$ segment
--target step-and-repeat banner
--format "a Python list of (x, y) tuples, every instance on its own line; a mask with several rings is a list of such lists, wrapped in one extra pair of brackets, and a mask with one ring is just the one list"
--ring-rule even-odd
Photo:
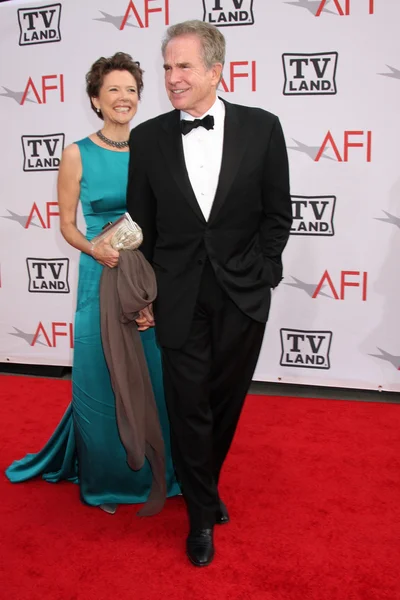
[(188, 19), (201, 19), (219, 26), (227, 39), (227, 60), (219, 94), (228, 101), (265, 108), (280, 117), (286, 137), (291, 170), (293, 229), (284, 257), (284, 280), (273, 293), (273, 306), (254, 380), (262, 380), (400, 391), (400, 182), (399, 163), (400, 49), (400, 2), (394, 0), (141, 0), (70, 0), (62, 2), (10, 2), (0, 5), (0, 118), (2, 137), (0, 192), (0, 299), (1, 303), (0, 362), (70, 365), (72, 360), (74, 307), (76, 298), (78, 254), (60, 236), (56, 188), (57, 172), (63, 147), (95, 131), (100, 126), (85, 94), (85, 74), (96, 59), (122, 50), (131, 54), (145, 70), (145, 88), (140, 108), (133, 125), (170, 109), (164, 89), (160, 41), (168, 25)]

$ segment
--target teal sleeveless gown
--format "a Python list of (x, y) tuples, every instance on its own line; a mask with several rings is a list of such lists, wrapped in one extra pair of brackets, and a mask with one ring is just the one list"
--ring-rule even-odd
[[(147, 460), (141, 471), (133, 472), (127, 464), (125, 450), (120, 441), (115, 417), (115, 400), (101, 342), (100, 325), (99, 284), (103, 267), (89, 255), (82, 253), (80, 257), (72, 377), (73, 399), (52, 436), (39, 453), (26, 455), (23, 459), (15, 461), (5, 472), (11, 482), (21, 482), (40, 475), (48, 482), (67, 480), (79, 483), (81, 499), (87, 505), (143, 503), (148, 498), (152, 477), (151, 470)], [(89, 240), (99, 233), (105, 224), (120, 217), (126, 210), (126, 193), (129, 153), (111, 151), (98, 146), (88, 138), (77, 142), (80, 151), (83, 169), (80, 198), (87, 227), (86, 236)], [(164, 397), (160, 354), (155, 337), (154, 328), (140, 333), (157, 405), (165, 443), (167, 488), (169, 496), (177, 495), (180, 491), (175, 479), (170, 450), (169, 426)]]

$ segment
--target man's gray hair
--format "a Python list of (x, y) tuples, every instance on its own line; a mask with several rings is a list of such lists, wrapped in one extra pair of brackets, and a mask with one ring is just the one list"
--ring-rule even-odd
[(195, 35), (199, 37), (202, 47), (203, 60), (206, 68), (209, 69), (216, 63), (220, 63), (224, 66), (225, 58), (226, 44), (224, 36), (217, 27), (208, 23), (198, 20), (191, 20), (173, 25), (168, 28), (162, 43), (162, 53), (165, 58), (166, 45), (174, 38), (185, 35)]

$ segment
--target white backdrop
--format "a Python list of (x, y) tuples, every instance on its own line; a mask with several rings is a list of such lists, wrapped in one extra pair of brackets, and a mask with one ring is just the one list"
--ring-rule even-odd
[(220, 95), (229, 101), (262, 107), (279, 115), (284, 129), (290, 158), (294, 227), (284, 257), (284, 280), (273, 293), (273, 303), (264, 344), (254, 379), (259, 380), (391, 390), (400, 390), (399, 268), (400, 244), (399, 106), (400, 86), (400, 2), (394, 0), (87, 0), (72, 0), (57, 2), (10, 2), (0, 5), (0, 121), (3, 137), (1, 157), (0, 260), (0, 362), (71, 365), (78, 253), (64, 242), (58, 230), (56, 187), (57, 169), (62, 147), (98, 129), (99, 123), (85, 96), (84, 76), (95, 59), (121, 51), (130, 52), (145, 70), (145, 91), (134, 125), (170, 108), (163, 87), (162, 61), (159, 48), (166, 25), (192, 18), (208, 20), (223, 28), (229, 51)]

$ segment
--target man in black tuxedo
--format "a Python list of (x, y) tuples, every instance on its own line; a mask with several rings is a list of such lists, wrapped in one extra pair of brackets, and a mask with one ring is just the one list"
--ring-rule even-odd
[(190, 21), (169, 27), (162, 46), (167, 94), (175, 110), (141, 124), (131, 132), (129, 178), (127, 199), (130, 215), (143, 229), (144, 239), (141, 249), (155, 269), (159, 293), (154, 308), (155, 320), (150, 310), (143, 312), (139, 321), (141, 330), (154, 324), (162, 351), (166, 400), (170, 419), (173, 457), (178, 479), (188, 508), (190, 528), (186, 549), (189, 559), (197, 566), (209, 565), (214, 555), (213, 526), (229, 522), (228, 510), (219, 497), (218, 484), (222, 465), (229, 449), (258, 358), (270, 306), (271, 288), (277, 287), (282, 275), (281, 255), (288, 239), (292, 217), (286, 147), (279, 119), (267, 111), (227, 103), (217, 97), (216, 90), (221, 78), (225, 55), (225, 38), (215, 26), (199, 21)]

